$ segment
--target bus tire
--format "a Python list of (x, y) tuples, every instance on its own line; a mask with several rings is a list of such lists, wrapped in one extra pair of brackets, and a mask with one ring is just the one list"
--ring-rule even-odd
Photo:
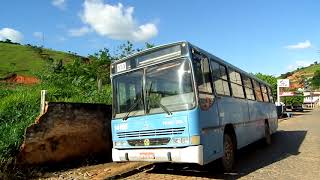
[(227, 172), (231, 172), (233, 169), (235, 164), (235, 160), (236, 148), (235, 143), (232, 137), (233, 136), (228, 133), (225, 133), (224, 136), (223, 148), (224, 152), (223, 157), (221, 159), (221, 163), (224, 171)]
[(270, 129), (269, 124), (268, 122), (265, 122), (265, 141), (266, 145), (271, 145), (272, 142), (271, 137)]

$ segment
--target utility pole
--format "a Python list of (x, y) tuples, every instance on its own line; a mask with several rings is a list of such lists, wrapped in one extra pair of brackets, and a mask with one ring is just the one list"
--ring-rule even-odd
[(42, 32), (42, 47), (44, 47), (44, 32)]

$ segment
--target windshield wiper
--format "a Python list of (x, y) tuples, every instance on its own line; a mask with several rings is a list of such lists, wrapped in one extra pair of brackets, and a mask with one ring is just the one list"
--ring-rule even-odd
[(168, 110), (169, 109), (162, 104), (160, 103), (162, 102), (157, 102), (162, 109), (169, 115), (172, 115), (172, 112)]
[(143, 103), (142, 99), (142, 95), (129, 109), (127, 113), (123, 118), (123, 120), (127, 120), (129, 116), (129, 115), (132, 111), (139, 103), (141, 100)]
[[(151, 82), (149, 89), (147, 93), (147, 99), (148, 97), (147, 103), (148, 111), (147, 111), (149, 114), (149, 110), (150, 111), (148, 106), (149, 106), (150, 99), (150, 95), (152, 86), (153, 83)], [(172, 115), (172, 112), (168, 110), (169, 109), (162, 104), (160, 103), (162, 102), (157, 102), (157, 103), (168, 115)]]
[(143, 97), (144, 97), (143, 92), (143, 86), (141, 86), (141, 95), (139, 99), (130, 107), (127, 113), (123, 118), (123, 120), (127, 120), (130, 114), (133, 110), (139, 103), (141, 101), (143, 106), (144, 106), (144, 102)]

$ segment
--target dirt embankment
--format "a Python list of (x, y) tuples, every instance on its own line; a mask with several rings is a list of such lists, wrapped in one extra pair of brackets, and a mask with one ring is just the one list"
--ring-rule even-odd
[(111, 160), (111, 150), (112, 146), (110, 125), (111, 119), (111, 106), (102, 104), (69, 103), (48, 103), (45, 113), (37, 119), (37, 121), (26, 129), (24, 141), (17, 159), (18, 164), (29, 165), (34, 165), (56, 163), (75, 160), (90, 156), (99, 156), (99, 157)]
[(27, 84), (36, 84), (40, 82), (40, 80), (35, 77), (29, 76), (20, 75), (16, 74), (11, 74), (9, 75), (4, 78), (0, 79), (0, 81), (10, 83)]

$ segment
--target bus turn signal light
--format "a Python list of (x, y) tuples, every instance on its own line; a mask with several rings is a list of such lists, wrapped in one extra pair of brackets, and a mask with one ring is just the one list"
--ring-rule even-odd
[(194, 145), (199, 145), (200, 143), (200, 136), (191, 136), (191, 144)]

